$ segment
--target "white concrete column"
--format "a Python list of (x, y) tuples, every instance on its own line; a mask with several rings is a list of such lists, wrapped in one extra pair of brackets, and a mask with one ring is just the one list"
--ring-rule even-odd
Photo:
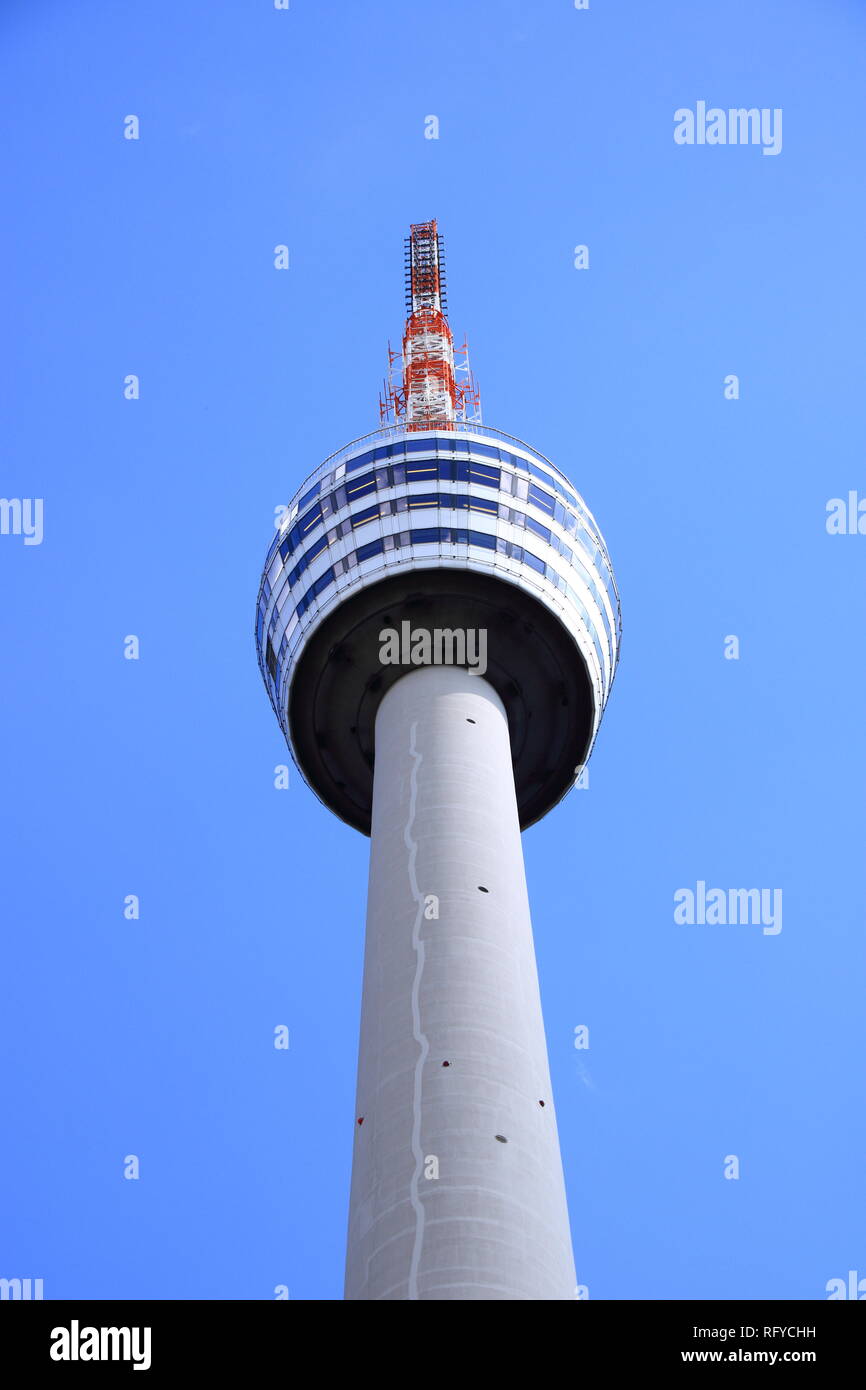
[(400, 678), (383, 698), (375, 726), (375, 770), (364, 983), (345, 1298), (355, 1300), (570, 1300), (575, 1294), (575, 1274), (537, 979), (506, 714), (496, 691), (483, 679), (457, 667), (422, 667)]

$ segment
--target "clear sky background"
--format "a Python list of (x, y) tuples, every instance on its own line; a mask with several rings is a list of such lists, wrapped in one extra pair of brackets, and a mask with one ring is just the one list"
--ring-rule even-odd
[[(860, 0), (595, 1), (582, 13), (569, 0), (295, 1), (282, 13), (267, 0), (3, 3), (0, 16), (3, 350), (3, 497), (44, 499), (44, 543), (2, 535), (2, 1008), (0, 1277), (43, 1277), (45, 1297), (268, 1299), (284, 1283), (295, 1300), (341, 1298), (351, 1152), (368, 842), (321, 807), (293, 770), (289, 790), (274, 790), (274, 766), (289, 760), (257, 671), (253, 634), (255, 596), (275, 511), (323, 457), (374, 426), (386, 344), (402, 332), (402, 241), (410, 222), (437, 217), (447, 241), (451, 327), (469, 338), (487, 423), (524, 438), (566, 470), (600, 521), (623, 599), (623, 653), (589, 781), (523, 837), (578, 1275), (593, 1299), (824, 1298), (827, 1280), (866, 1270), (863, 1212), (864, 594), (866, 536), (827, 535), (826, 502), (866, 486), (863, 86), (866, 7)], [(676, 146), (673, 112), (697, 103), (783, 109), (783, 148)], [(697, 884), (783, 889), (783, 927), (676, 925), (672, 895)], [(124, 897), (140, 894), (141, 920), (124, 920)], [(140, 400), (123, 399), (126, 374), (140, 375)], [(290, 270), (274, 270), (274, 246), (290, 246)], [(573, 268), (575, 245), (590, 246), (590, 270)], [(123, 659), (126, 635), (140, 638), (140, 661)], [(740, 376), (740, 400), (724, 399), (727, 374)], [(140, 140), (123, 139), (128, 114), (140, 117)], [(574, 1049), (575, 1026), (589, 1026), (590, 1050)], [(140, 1157), (139, 1181), (122, 1176), (128, 1154)], [(272, 1046), (278, 1024), (290, 1028), (289, 1051)], [(740, 638), (740, 660), (724, 659), (726, 636)], [(739, 1180), (724, 1179), (725, 1156), (739, 1157)]]

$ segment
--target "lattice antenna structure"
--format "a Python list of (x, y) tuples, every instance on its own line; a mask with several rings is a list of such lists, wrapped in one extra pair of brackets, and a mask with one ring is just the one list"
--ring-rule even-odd
[(385, 424), (402, 418), (405, 412), (405, 399), (402, 387), (402, 366), (399, 373), (395, 369), (395, 364), (401, 361), (401, 354), (393, 350), (389, 339), (388, 344), (388, 363), (387, 374), (383, 381), (383, 390), (379, 398), (379, 409), (380, 423)]
[(482, 416), (479, 386), (470, 365), (468, 344), (465, 340), (459, 351), (461, 355), (459, 361), (455, 356), (455, 377), (457, 389), (457, 418), (467, 423), (482, 423)]
[(461, 350), (463, 359), (456, 361), (452, 334), (448, 323), (444, 242), (434, 221), (411, 225), (410, 235), (405, 241), (405, 276), (406, 320), (402, 343), (402, 378), (398, 381), (394, 372), (397, 355), (388, 346), (388, 372), (379, 401), (380, 422), (403, 422), (408, 430), (453, 429), (456, 421), (481, 423), (480, 395), (470, 368), (466, 343)]

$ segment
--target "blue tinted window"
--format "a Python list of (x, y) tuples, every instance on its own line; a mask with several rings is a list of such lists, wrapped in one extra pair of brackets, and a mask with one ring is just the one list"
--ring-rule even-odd
[(313, 561), (328, 545), (327, 536), (322, 536), (311, 549), (302, 555), (294, 568), (290, 571), (288, 576), (289, 584), (293, 586)]
[(347, 486), (347, 496), (351, 502), (376, 490), (376, 481), (374, 472), (371, 472), (364, 475)]
[(307, 565), (311, 564), (327, 547), (328, 543), (327, 535), (322, 535), (311, 547), (305, 554), (304, 558)]
[(298, 505), (299, 510), (303, 509), (307, 504), (311, 500), (318, 495), (320, 484), (318, 483), (313, 487), (299, 500)]
[(577, 537), (581, 545), (589, 556), (591, 560), (595, 561), (596, 551), (596, 544), (587, 530), (583, 526), (579, 526), (577, 533)]
[(593, 622), (585, 606), (571, 586), (566, 585), (566, 590), (571, 600), (581, 615), (589, 631), (602, 671), (606, 668), (601, 645)]
[(439, 506), (441, 502), (440, 494), (435, 493), (431, 494), (410, 495), (408, 499), (408, 506), (410, 510), (418, 508), (435, 507)]
[(297, 524), (300, 536), (302, 537), (306, 535), (317, 525), (321, 522), (322, 518), (321, 506), (317, 504), (299, 520)]
[(441, 528), (437, 527), (429, 527), (427, 528), (416, 528), (412, 530), (410, 534), (412, 543), (417, 544), (428, 542), (434, 542), (441, 539)]
[(499, 460), (499, 449), (481, 444), (473, 441), (471, 448), (472, 454), (479, 454), (484, 457)]
[(361, 562), (371, 557), (382, 553), (384, 548), (382, 538), (368, 543), (358, 548), (357, 552), (358, 561)]
[(309, 588), (297, 605), (296, 613), (299, 618), (305, 613), (314, 599), (334, 581), (335, 576), (333, 567), (331, 567)]
[(291, 552), (291, 547), (288, 539), (283, 541), (279, 548), (279, 552), (282, 559), (285, 562)]
[(434, 439), (417, 439), (406, 441), (404, 445), (406, 452), (420, 452), (425, 451), (434, 453), (438, 442)]
[(370, 520), (378, 518), (381, 514), (382, 508), (381, 504), (377, 504), (352, 515), (350, 519), (353, 528), (361, 525)]
[(527, 514), (526, 519), (526, 527), (533, 531), (549, 543), (551, 539), (551, 534), (550, 530)]
[(472, 509), (488, 515), (498, 516), (499, 512), (499, 505), (496, 500), (470, 496), (469, 501), (469, 505)]
[(487, 533), (471, 530), (469, 533), (469, 539), (471, 544), (490, 549), (496, 549), (496, 537)]
[(407, 483), (428, 480), (436, 480), (438, 477), (438, 466), (434, 460), (427, 463), (415, 463), (406, 465), (406, 479)]
[(554, 512), (555, 502), (553, 496), (539, 488), (534, 484), (530, 484), (529, 491), (529, 501), (545, 511), (552, 516)]
[(543, 561), (528, 550), (524, 550), (524, 561), (532, 568), (542, 574), (545, 574), (545, 565)]
[(471, 480), (487, 485), (498, 487), (500, 479), (500, 469), (472, 461), (469, 466), (469, 475)]
[(577, 507), (577, 498), (566, 488), (554, 480), (554, 485), (558, 493), (562, 496), (574, 506)]
[[(373, 450), (365, 453), (350, 461), (346, 465), (346, 474), (355, 472), (360, 468), (372, 462), (377, 456), (382, 457), (386, 456), (386, 451)], [(390, 456), (390, 445), (387, 451), (387, 456)]]

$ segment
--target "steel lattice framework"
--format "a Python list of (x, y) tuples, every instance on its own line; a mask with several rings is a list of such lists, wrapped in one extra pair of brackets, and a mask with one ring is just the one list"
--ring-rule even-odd
[(405, 246), (406, 321), (402, 344), (402, 379), (399, 385), (394, 381), (394, 368), (398, 355), (389, 348), (389, 373), (380, 402), (381, 420), (402, 420), (410, 431), (453, 428), (456, 419), (480, 422), (480, 402), (478, 389), (471, 372), (466, 344), (461, 348), (462, 358), (456, 362), (452, 334), (447, 319), (443, 238), (438, 234), (436, 219), (412, 225)]

